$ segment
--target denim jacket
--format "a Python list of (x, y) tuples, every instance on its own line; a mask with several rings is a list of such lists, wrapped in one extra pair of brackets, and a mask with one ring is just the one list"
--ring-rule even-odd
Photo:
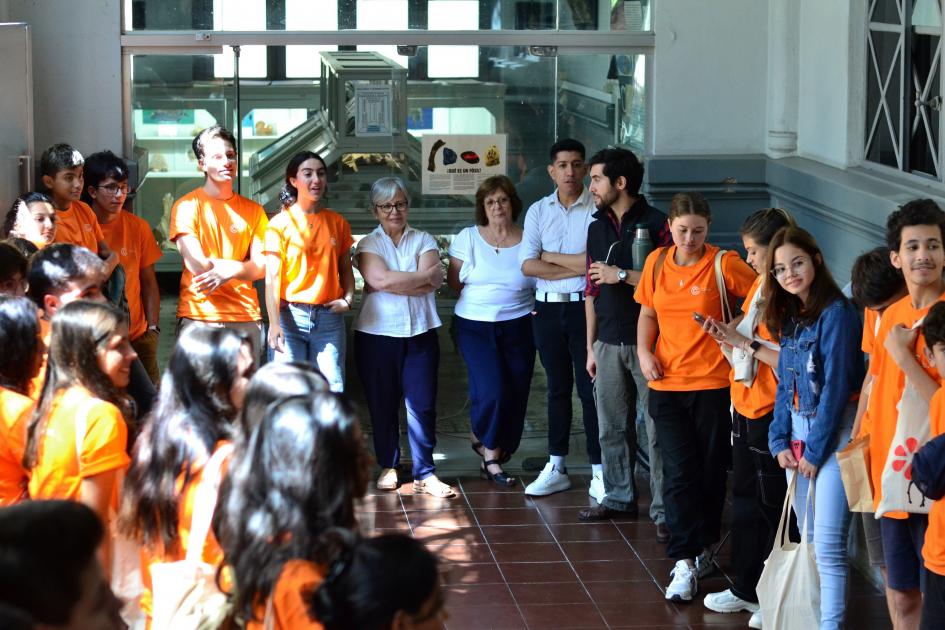
[(790, 447), (792, 426), (791, 413), (794, 406), (794, 391), (798, 394), (798, 414), (813, 419), (806, 442), (804, 457), (810, 464), (819, 467), (833, 453), (840, 421), (853, 393), (859, 390), (866, 372), (861, 351), (862, 324), (855, 309), (847, 299), (843, 298), (830, 303), (812, 325), (798, 326), (792, 321), (787, 322), (781, 335), (778, 368), (778, 383), (773, 420), (769, 429), (769, 447), (773, 456)]

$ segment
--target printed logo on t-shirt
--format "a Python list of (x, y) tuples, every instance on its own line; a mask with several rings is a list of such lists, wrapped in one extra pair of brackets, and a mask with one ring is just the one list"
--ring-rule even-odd
[(120, 255), (124, 257), (127, 257), (129, 253), (127, 249), (128, 248), (122, 247), (120, 251)]
[(336, 238), (332, 236), (330, 239), (330, 242), (332, 247), (336, 247), (337, 246), (337, 242)]
[(697, 296), (701, 293), (705, 292), (705, 290), (700, 287), (696, 285), (695, 285), (691, 287), (690, 291), (691, 295), (696, 296)]
[(84, 227), (84, 231), (88, 232), (92, 232), (93, 228), (92, 228), (91, 224), (87, 223), (82, 227)]
[(239, 229), (237, 225), (234, 224), (230, 226), (230, 232), (234, 234), (238, 233)]

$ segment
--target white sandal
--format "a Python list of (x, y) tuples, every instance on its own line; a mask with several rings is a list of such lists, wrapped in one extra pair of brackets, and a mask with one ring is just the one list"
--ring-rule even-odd
[(432, 475), (422, 480), (414, 480), (413, 485), (413, 490), (414, 494), (421, 494), (425, 493), (438, 498), (452, 498), (456, 496), (455, 492), (449, 485), (442, 482), (434, 475)]

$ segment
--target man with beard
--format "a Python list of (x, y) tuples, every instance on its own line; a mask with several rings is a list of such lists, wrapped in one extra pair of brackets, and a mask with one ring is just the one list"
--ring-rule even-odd
[(657, 539), (664, 543), (668, 538), (662, 500), (662, 468), (652, 419), (647, 410), (647, 382), (641, 372), (636, 349), (636, 327), (641, 307), (634, 301), (633, 292), (642, 274), (632, 269), (634, 264), (632, 248), (637, 226), (645, 226), (657, 248), (672, 243), (666, 215), (651, 206), (639, 192), (644, 173), (644, 167), (631, 151), (610, 147), (597, 153), (589, 161), (591, 182), (589, 188), (597, 210), (588, 229), (585, 301), (587, 345), (587, 372), (596, 381), (595, 394), (599, 424), (605, 497), (600, 505), (582, 510), (578, 517), (584, 521), (607, 520), (618, 514), (637, 514), (637, 491), (634, 477), (637, 436), (635, 421), (638, 397), (642, 399), (649, 444), (651, 473), (650, 480), (652, 499), (650, 514), (657, 526)]

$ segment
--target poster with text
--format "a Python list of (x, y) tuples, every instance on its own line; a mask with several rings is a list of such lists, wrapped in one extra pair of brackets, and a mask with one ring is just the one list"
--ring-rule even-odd
[(503, 134), (473, 135), (448, 135), (429, 133), (422, 137), (421, 155), (423, 164), (422, 179), (422, 194), (474, 195), (481, 182), (492, 175), (505, 175), (507, 161), (506, 144), (507, 136)]
[(391, 114), (392, 94), (391, 85), (372, 85), (357, 83), (355, 87), (356, 117), (355, 135), (358, 137), (391, 136)]

